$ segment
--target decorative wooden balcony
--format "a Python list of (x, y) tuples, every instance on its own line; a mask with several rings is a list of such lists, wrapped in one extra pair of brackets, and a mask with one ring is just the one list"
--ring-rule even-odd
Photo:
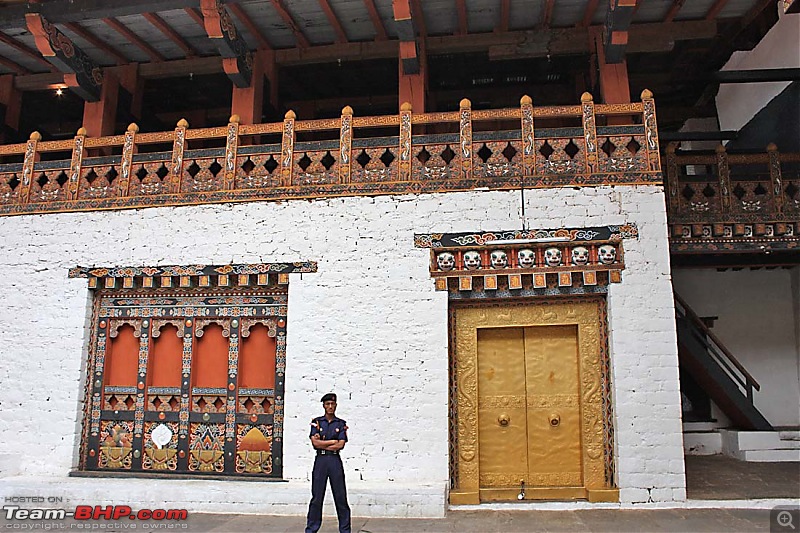
[(298, 121), (290, 110), (282, 123), (242, 125), (234, 115), (227, 126), (191, 130), (183, 119), (172, 132), (140, 133), (133, 123), (125, 134), (91, 139), (81, 129), (73, 140), (43, 142), (35, 131), (27, 143), (0, 146), (0, 215), (149, 207), (156, 206), (367, 195), (459, 191), (485, 188), (502, 190), (529, 187), (587, 186), (610, 184), (660, 184), (662, 180), (654, 101), (650, 91), (642, 92), (642, 102), (620, 105), (595, 105), (587, 93), (578, 106), (534, 107), (529, 97), (523, 97), (519, 108), (472, 111), (470, 101), (462, 100), (459, 112), (413, 114), (406, 104), (398, 115), (359, 117), (347, 106), (338, 119)]
[(666, 184), (672, 253), (732, 253), (743, 252), (800, 251), (800, 153), (782, 154), (771, 144), (764, 153), (729, 154), (721, 144), (714, 152), (678, 152), (672, 143), (666, 150)]

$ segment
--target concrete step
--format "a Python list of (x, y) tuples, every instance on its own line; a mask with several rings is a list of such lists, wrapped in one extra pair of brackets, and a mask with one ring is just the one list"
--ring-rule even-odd
[(788, 441), (800, 441), (800, 430), (782, 430), (778, 432), (781, 440)]
[(714, 431), (720, 429), (720, 422), (683, 422), (683, 429), (684, 433), (689, 432), (701, 432)]
[(791, 462), (800, 461), (800, 449), (774, 449), (770, 450), (750, 450), (741, 452), (743, 460), (755, 462)]
[(722, 437), (718, 431), (701, 431), (699, 432), (684, 432), (683, 438), (685, 455), (714, 455), (722, 453)]
[(723, 432), (723, 439), (726, 440), (728, 446), (735, 450), (744, 451), (787, 449), (795, 449), (800, 450), (800, 440), (785, 440), (781, 438), (780, 432), (774, 431), (735, 431), (727, 430)]

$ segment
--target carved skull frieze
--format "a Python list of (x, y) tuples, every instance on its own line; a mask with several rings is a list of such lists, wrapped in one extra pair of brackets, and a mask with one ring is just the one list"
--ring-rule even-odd
[(438, 269), (441, 271), (452, 271), (455, 266), (455, 258), (453, 254), (449, 252), (443, 252), (438, 254), (436, 258)]
[(500, 269), (507, 268), (508, 264), (508, 258), (506, 252), (502, 250), (493, 250), (490, 255), (491, 267), (494, 269)]
[(545, 262), (548, 266), (553, 267), (560, 266), (562, 261), (562, 253), (560, 249), (554, 247), (545, 249)]
[(612, 264), (616, 261), (616, 248), (611, 245), (604, 245), (599, 247), (598, 252), (598, 256), (600, 263), (605, 265)]
[(571, 254), (571, 260), (572, 264), (579, 266), (583, 266), (588, 264), (589, 260), (589, 250), (585, 247), (579, 246), (572, 249)]
[(469, 251), (464, 253), (463, 257), (464, 263), (464, 268), (467, 270), (477, 270), (481, 268), (481, 257), (479, 252), (475, 251)]
[(519, 249), (517, 255), (519, 268), (531, 268), (535, 267), (535, 252), (530, 249)]

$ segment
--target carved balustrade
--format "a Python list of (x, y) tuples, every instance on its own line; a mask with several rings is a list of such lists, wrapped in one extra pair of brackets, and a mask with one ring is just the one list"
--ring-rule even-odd
[(800, 153), (782, 154), (772, 143), (764, 153), (728, 153), (721, 144), (714, 152), (679, 152), (672, 143), (666, 150), (666, 190), (673, 251), (739, 251), (777, 249), (800, 249)]
[[(530, 98), (523, 97), (519, 108), (473, 111), (469, 100), (463, 100), (457, 112), (414, 114), (406, 103), (398, 115), (359, 117), (347, 106), (339, 119), (299, 121), (290, 110), (282, 123), (242, 125), (235, 115), (227, 126), (191, 130), (184, 119), (171, 132), (141, 133), (133, 123), (124, 135), (90, 138), (82, 127), (73, 140), (43, 142), (35, 131), (27, 143), (0, 146), (0, 215), (245, 201), (471, 190), (477, 188), (501, 189), (618, 184), (660, 184), (662, 180), (654, 103), (651, 92), (643, 91), (641, 102), (619, 105), (595, 105), (588, 93), (577, 106), (534, 107)], [(610, 115), (629, 118), (630, 125), (603, 126)], [(537, 122), (575, 124), (575, 127), (537, 127)]]

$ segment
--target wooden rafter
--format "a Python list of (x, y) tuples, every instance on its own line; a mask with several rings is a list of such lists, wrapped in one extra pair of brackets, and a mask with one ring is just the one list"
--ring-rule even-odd
[(343, 27), (336, 14), (330, 4), (329, 0), (318, 0), (320, 5), (320, 6), (328, 19), (336, 34), (336, 42), (341, 43), (347, 43), (349, 40)]
[(597, 10), (599, 4), (599, 0), (589, 0), (586, 7), (583, 18), (576, 26), (581, 27), (587, 27), (591, 25), (592, 21)]
[(204, 28), (204, 23), (202, 15), (195, 9), (187, 6), (184, 10), (189, 17), (193, 20), (199, 25)]
[(52, 70), (58, 70), (50, 63), (38, 52), (28, 47), (2, 32), (0, 32), (0, 42), (1, 42), (11, 47), (32, 59), (46, 66)]
[(711, 20), (716, 18), (725, 7), (729, 0), (715, 0), (714, 4), (711, 7), (708, 11), (705, 16), (706, 20)]
[(186, 57), (191, 57), (197, 55), (197, 51), (176, 31), (159, 16), (155, 13), (142, 13), (143, 17), (160, 31), (171, 40), (180, 48), (184, 51)]
[(680, 10), (683, 6), (686, 0), (674, 0), (668, 11), (665, 17), (663, 22), (667, 23), (672, 22)]
[(268, 50), (272, 49), (271, 45), (255, 24), (250, 16), (246, 13), (241, 5), (237, 3), (230, 3), (226, 5), (234, 15), (245, 27), (257, 41), (259, 49)]
[(291, 30), (294, 35), (299, 47), (304, 48), (310, 47), (310, 42), (304, 34), (284, 4), (282, 0), (270, 0), (273, 6), (283, 20)]
[(165, 60), (165, 57), (123, 24), (116, 19), (112, 17), (110, 18), (102, 18), (103, 22), (122, 35), (132, 43), (143, 51), (154, 61), (160, 62)]
[(365, 7), (367, 8), (370, 18), (375, 28), (376, 34), (375, 40), (380, 41), (384, 41), (388, 38), (384, 24), (373, 0), (364, 0)]
[(97, 48), (114, 59), (118, 65), (126, 64), (129, 62), (128, 58), (119, 51), (77, 23), (69, 22), (63, 24), (65, 27)]
[(458, 19), (458, 35), (466, 35), (468, 32), (468, 21), (466, 4), (466, 0), (456, 0), (457, 13)]
[(37, 48), (45, 58), (63, 74), (63, 82), (74, 92), (87, 101), (99, 101), (103, 79), (102, 69), (79, 47), (73, 43), (71, 39), (38, 13), (27, 13), (25, 17), (27, 28), (34, 37)]
[(253, 56), (246, 43), (237, 29), (226, 8), (219, 0), (201, 0), (201, 7), (204, 23), (204, 27), (208, 36), (214, 43), (223, 58), (223, 68), (236, 87), (241, 88), (249, 87), (252, 79), (253, 61)]
[(545, 29), (549, 28), (551, 24), (554, 8), (555, 0), (546, 0), (543, 7), (542, 20), (541, 27)]
[(510, 0), (501, 0), (500, 9), (500, 13), (498, 22), (495, 28), (495, 32), (506, 32), (509, 30), (510, 18)]
[(420, 38), (424, 40), (427, 36), (427, 27), (426, 27), (423, 9), (420, 0), (411, 0), (410, 5), (413, 16), (414, 24)]
[(0, 56), (0, 64), (7, 68), (11, 70), (15, 73), (21, 75), (29, 74), (31, 72), (24, 67), (4, 57)]

